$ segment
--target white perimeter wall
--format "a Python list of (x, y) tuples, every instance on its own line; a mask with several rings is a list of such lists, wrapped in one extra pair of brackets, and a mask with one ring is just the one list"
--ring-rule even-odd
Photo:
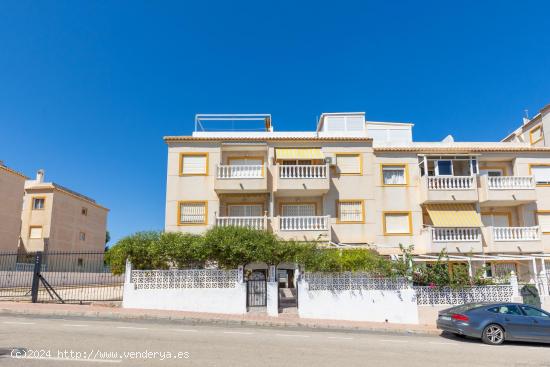
[(184, 311), (213, 313), (236, 314), (246, 314), (246, 283), (236, 283), (234, 288), (190, 288), (168, 289), (135, 289), (134, 284), (126, 282), (124, 286), (123, 307), (128, 308), (173, 310)]
[(300, 317), (307, 318), (362, 321), (383, 322), (397, 323), (414, 324), (419, 324), (415, 290), (411, 289), (395, 290), (318, 290), (312, 291), (308, 289), (307, 283), (300, 281), (298, 285), (298, 309)]

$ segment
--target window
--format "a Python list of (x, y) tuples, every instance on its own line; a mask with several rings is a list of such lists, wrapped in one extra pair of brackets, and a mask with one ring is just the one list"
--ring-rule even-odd
[(538, 142), (543, 139), (543, 133), (542, 126), (539, 125), (531, 130), (529, 133), (530, 139), (530, 144), (534, 144)]
[(298, 204), (281, 204), (281, 212), (282, 216), (286, 217), (293, 216), (316, 216), (316, 208), (315, 204), (311, 203), (302, 203)]
[(362, 200), (346, 200), (342, 201), (337, 201), (337, 212), (338, 222), (343, 223), (364, 223), (364, 205)]
[(538, 224), (540, 227), (542, 233), (545, 234), (550, 234), (550, 211), (540, 211), (538, 212), (537, 213), (537, 218)]
[(32, 239), (41, 239), (43, 234), (42, 227), (43, 226), (31, 226), (29, 229), (29, 238)]
[(82, 215), (87, 216), (88, 212), (88, 209), (84, 207), (82, 207), (81, 212)]
[(550, 185), (550, 165), (531, 165), (530, 168), (530, 173), (534, 176), (536, 184), (539, 185)]
[(78, 258), (77, 263), (78, 266), (81, 267), (83, 266), (83, 260), (82, 258)]
[(499, 177), (504, 175), (503, 173), (504, 169), (502, 168), (486, 168), (480, 170), (481, 175), (486, 175), (490, 177)]
[(361, 155), (352, 153), (348, 154), (336, 154), (336, 163), (340, 174), (345, 175), (358, 175), (362, 174), (362, 162)]
[(516, 264), (514, 263), (495, 263), (494, 266), (494, 277), (498, 279), (507, 279), (511, 274), (513, 272), (517, 274)]
[(45, 198), (43, 197), (34, 197), (32, 203), (32, 209), (35, 210), (43, 210), (45, 207)]
[(80, 232), (79, 235), (80, 242), (81, 241), (85, 241), (86, 237), (86, 234), (84, 232)]
[(407, 185), (407, 166), (404, 164), (399, 164), (397, 165), (382, 165), (382, 171), (383, 185), (389, 186), (394, 185)]
[(228, 204), (228, 215), (231, 217), (249, 217), (262, 216), (263, 206), (260, 204)]
[(182, 225), (207, 224), (207, 201), (183, 201), (179, 202), (178, 215), (178, 225)]
[(520, 306), (522, 310), (527, 316), (534, 317), (550, 318), (550, 315), (542, 311), (532, 307), (526, 306)]
[(208, 153), (180, 153), (180, 175), (208, 175)]
[(518, 306), (514, 305), (505, 305), (503, 306), (499, 306), (491, 308), (488, 311), (495, 313), (510, 315), (515, 315), (522, 316), (522, 314)]
[(441, 176), (452, 176), (453, 174), (453, 170), (452, 161), (450, 160), (437, 160), (436, 163), (436, 175)]
[(412, 221), (410, 212), (383, 212), (383, 217), (384, 235), (412, 235)]

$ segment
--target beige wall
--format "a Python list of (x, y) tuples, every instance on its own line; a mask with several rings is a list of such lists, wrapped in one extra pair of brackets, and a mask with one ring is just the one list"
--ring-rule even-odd
[(16, 251), (18, 246), (21, 224), (21, 216), (23, 201), (25, 177), (5, 167), (0, 166), (0, 251)]
[[(47, 251), (70, 251), (74, 252), (87, 251), (103, 251), (105, 244), (108, 210), (69, 193), (52, 188), (32, 189), (27, 188), (24, 203), (22, 218), (21, 238), (24, 249), (29, 252), (46, 250), (44, 239), (47, 239)], [(43, 239), (29, 239), (29, 230), (31, 226), (42, 226)], [(45, 208), (41, 210), (32, 210), (32, 197), (45, 197)], [(85, 233), (85, 240), (80, 239), (80, 232)], [(87, 208), (87, 215), (82, 214), (82, 208)]]
[[(400, 254), (399, 245), (407, 246), (414, 245), (416, 253), (433, 253), (429, 234), (423, 224), (420, 171), (418, 164), (418, 152), (392, 152), (374, 151), (370, 145), (364, 142), (269, 142), (266, 148), (258, 148), (254, 151), (234, 151), (222, 150), (219, 142), (200, 142), (170, 143), (168, 149), (167, 186), (165, 230), (201, 233), (215, 224), (216, 215), (227, 216), (226, 207), (228, 202), (261, 202), (269, 214), (271, 196), (273, 201), (273, 217), (279, 216), (280, 202), (313, 202), (317, 204), (318, 215), (329, 215), (331, 225), (330, 240), (342, 243), (372, 243), (383, 254)], [(330, 170), (330, 184), (323, 194), (307, 192), (300, 196), (291, 190), (279, 191), (274, 186), (276, 171), (274, 159), (276, 147), (320, 147), (327, 158), (337, 153), (356, 152), (362, 154), (362, 175), (339, 175), (333, 166)], [(226, 165), (229, 156), (253, 156), (265, 157), (267, 184), (266, 192), (252, 195), (246, 191), (242, 193), (218, 194), (215, 189), (216, 167), (221, 162)], [(542, 152), (490, 152), (477, 155), (480, 168), (502, 167), (505, 175), (530, 176), (529, 164), (538, 163), (550, 164), (550, 153)], [(536, 202), (516, 203), (511, 202), (474, 204), (479, 211), (511, 212), (513, 226), (536, 226), (536, 210), (550, 210), (550, 187), (536, 187)], [(206, 201), (208, 205), (208, 223), (204, 225), (177, 226), (178, 201)], [(209, 156), (209, 170), (207, 176), (179, 176), (179, 159), (182, 152), (206, 152)], [(411, 213), (412, 231), (410, 235), (388, 235), (384, 234), (383, 213), (397, 211)], [(364, 223), (338, 223), (336, 205), (337, 200), (363, 200), (365, 218)], [(407, 168), (407, 186), (386, 186), (382, 184), (381, 164), (405, 164)], [(550, 251), (550, 235), (543, 235), (544, 248)]]

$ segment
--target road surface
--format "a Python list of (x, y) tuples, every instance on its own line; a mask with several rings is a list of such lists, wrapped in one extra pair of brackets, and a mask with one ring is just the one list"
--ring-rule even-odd
[(0, 366), (99, 366), (103, 365), (126, 366), (258, 366), (264, 367), (279, 366), (379, 366), (383, 367), (402, 366), (412, 367), (419, 366), (550, 366), (550, 346), (544, 345), (515, 343), (496, 347), (484, 345), (476, 341), (444, 336), (426, 336), (349, 332), (332, 332), (309, 330), (262, 328), (232, 328), (224, 326), (185, 325), (167, 322), (125, 321), (110, 321), (91, 319), (62, 319), (35, 317), (18, 317), (0, 316)]

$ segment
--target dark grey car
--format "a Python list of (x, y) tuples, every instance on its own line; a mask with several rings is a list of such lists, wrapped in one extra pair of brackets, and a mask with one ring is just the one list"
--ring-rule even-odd
[(453, 307), (439, 312), (437, 323), (438, 329), (459, 335), (480, 338), (486, 343), (496, 345), (501, 344), (505, 341), (521, 341), (550, 343), (550, 313), (530, 305), (514, 303), (473, 303)]

